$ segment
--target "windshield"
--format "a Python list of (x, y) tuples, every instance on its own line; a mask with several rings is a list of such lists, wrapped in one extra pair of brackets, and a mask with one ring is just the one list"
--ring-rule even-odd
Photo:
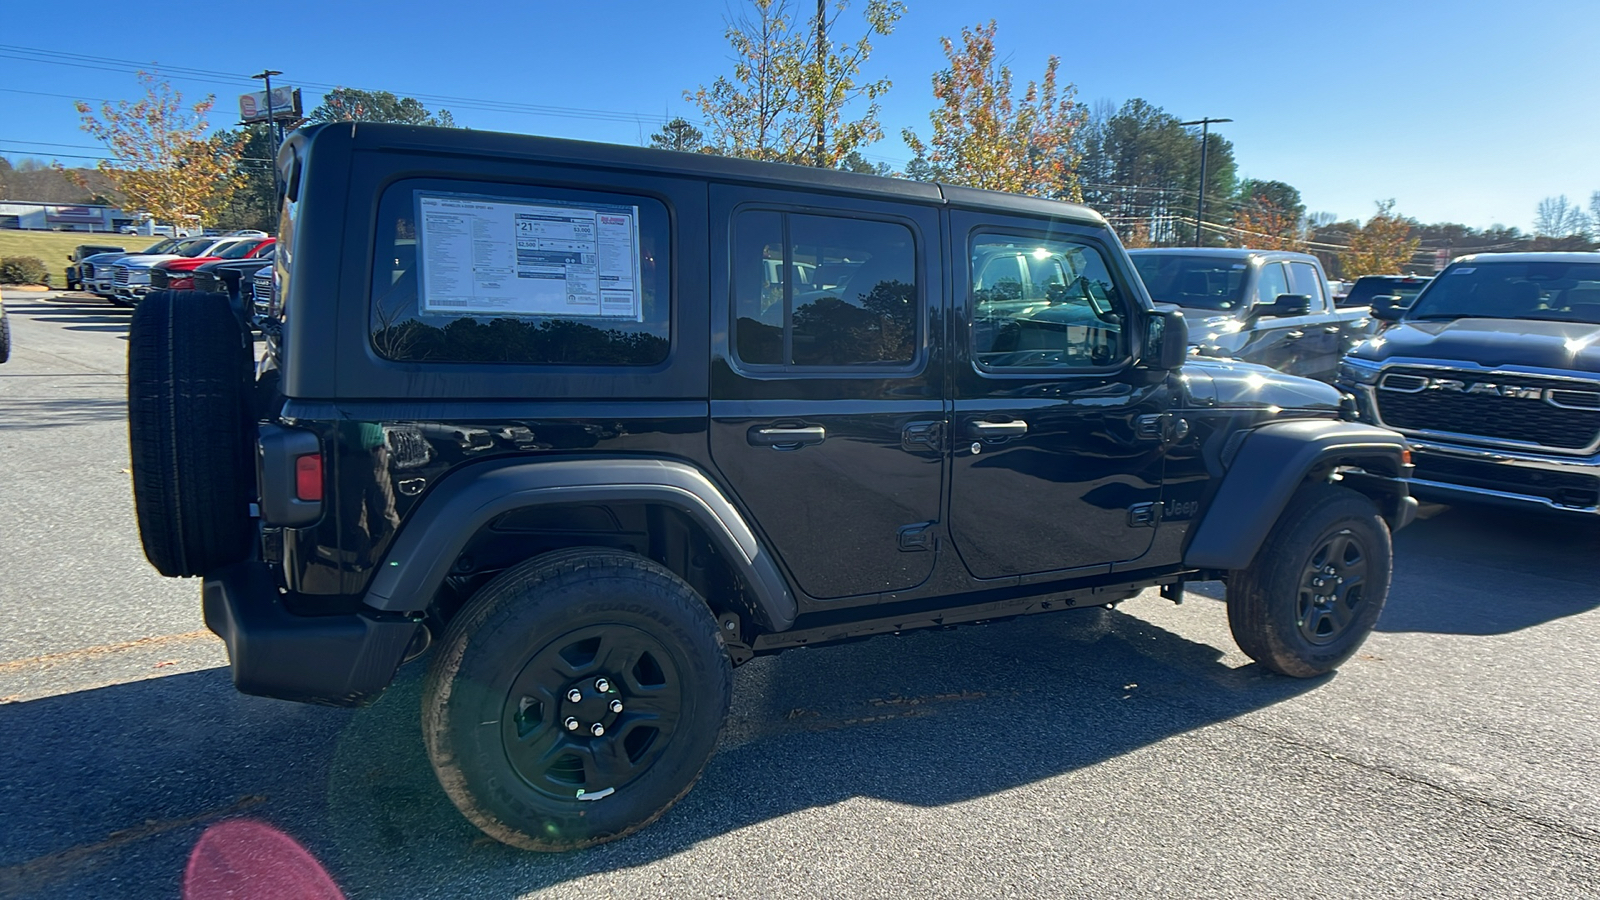
[(235, 243), (214, 254), (217, 258), (226, 259), (242, 259), (262, 244), (262, 240), (248, 240)]
[(1380, 277), (1365, 277), (1358, 279), (1345, 298), (1340, 301), (1339, 306), (1369, 306), (1375, 296), (1390, 295), (1401, 297), (1400, 306), (1408, 306), (1431, 280), (1430, 278), (1420, 278)]
[(164, 254), (171, 251), (178, 243), (175, 239), (167, 238), (139, 252), (143, 255), (149, 255)]
[(1600, 324), (1600, 263), (1536, 262), (1510, 263), (1486, 263), (1478, 262), (1453, 266), (1440, 275), (1415, 303), (1406, 318), (1412, 320), (1465, 318), (1528, 319), (1583, 322)]
[(1200, 256), (1139, 253), (1132, 256), (1135, 266), (1154, 301), (1194, 309), (1227, 312), (1236, 310), (1245, 305), (1244, 290), (1249, 264), (1241, 260)]

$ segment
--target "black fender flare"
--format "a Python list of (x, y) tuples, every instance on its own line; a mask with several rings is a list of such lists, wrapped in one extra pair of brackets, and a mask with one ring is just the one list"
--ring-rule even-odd
[(528, 460), (521, 458), (486, 462), (451, 474), (431, 491), (409, 518), (373, 578), (363, 603), (382, 612), (410, 613), (426, 608), (471, 536), (493, 519), (515, 509), (555, 503), (634, 501), (661, 503), (682, 511), (701, 526), (749, 584), (758, 624), (765, 631), (783, 631), (792, 626), (798, 609), (796, 601), (771, 552), (765, 549), (733, 504), (701, 471), (686, 463), (657, 459)]
[(1350, 486), (1367, 493), (1383, 495), (1383, 512), (1393, 530), (1405, 526), (1414, 515), (1416, 501), (1409, 496), (1404, 479), (1410, 472), (1406, 440), (1396, 432), (1370, 425), (1331, 419), (1305, 419), (1266, 424), (1246, 433), (1201, 521), (1190, 533), (1182, 562), (1187, 567), (1216, 570), (1235, 570), (1247, 567), (1299, 486), (1314, 468), (1334, 460), (1360, 465), (1366, 473)]

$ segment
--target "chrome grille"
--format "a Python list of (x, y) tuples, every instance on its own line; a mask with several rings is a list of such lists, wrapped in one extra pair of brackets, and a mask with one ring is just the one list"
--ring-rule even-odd
[(114, 270), (113, 279), (115, 284), (124, 286), (129, 283), (129, 269), (125, 267), (118, 267)]
[(260, 319), (268, 317), (271, 313), (272, 303), (274, 296), (273, 268), (269, 267), (253, 277), (252, 282), (252, 294), (251, 307), (256, 317)]
[(1569, 451), (1582, 451), (1600, 442), (1600, 384), (1536, 376), (1444, 369), (1398, 368), (1386, 371), (1375, 392), (1379, 415), (1385, 425), (1404, 431), (1440, 432)]

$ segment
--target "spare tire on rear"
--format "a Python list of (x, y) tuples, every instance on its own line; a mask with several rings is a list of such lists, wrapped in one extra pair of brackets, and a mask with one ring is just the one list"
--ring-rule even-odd
[(255, 489), (250, 451), (251, 343), (232, 311), (225, 295), (196, 292), (154, 291), (138, 304), (130, 324), (128, 366), (128, 410), (134, 495), (142, 542), (148, 560), (165, 576), (201, 576), (248, 557), (254, 530), (248, 507)]

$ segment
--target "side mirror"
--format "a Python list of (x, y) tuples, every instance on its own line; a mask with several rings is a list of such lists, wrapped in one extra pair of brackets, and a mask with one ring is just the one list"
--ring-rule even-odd
[(1310, 296), (1301, 294), (1279, 294), (1272, 303), (1258, 306), (1255, 311), (1256, 315), (1263, 317), (1289, 317), (1305, 315), (1310, 311)]
[(1151, 313), (1147, 321), (1144, 359), (1146, 367), (1174, 371), (1182, 366), (1188, 355), (1189, 336), (1187, 322), (1180, 310), (1158, 310)]
[(1389, 322), (1399, 321), (1404, 311), (1400, 304), (1401, 298), (1395, 295), (1379, 295), (1372, 298), (1370, 309), (1371, 316), (1376, 319)]

